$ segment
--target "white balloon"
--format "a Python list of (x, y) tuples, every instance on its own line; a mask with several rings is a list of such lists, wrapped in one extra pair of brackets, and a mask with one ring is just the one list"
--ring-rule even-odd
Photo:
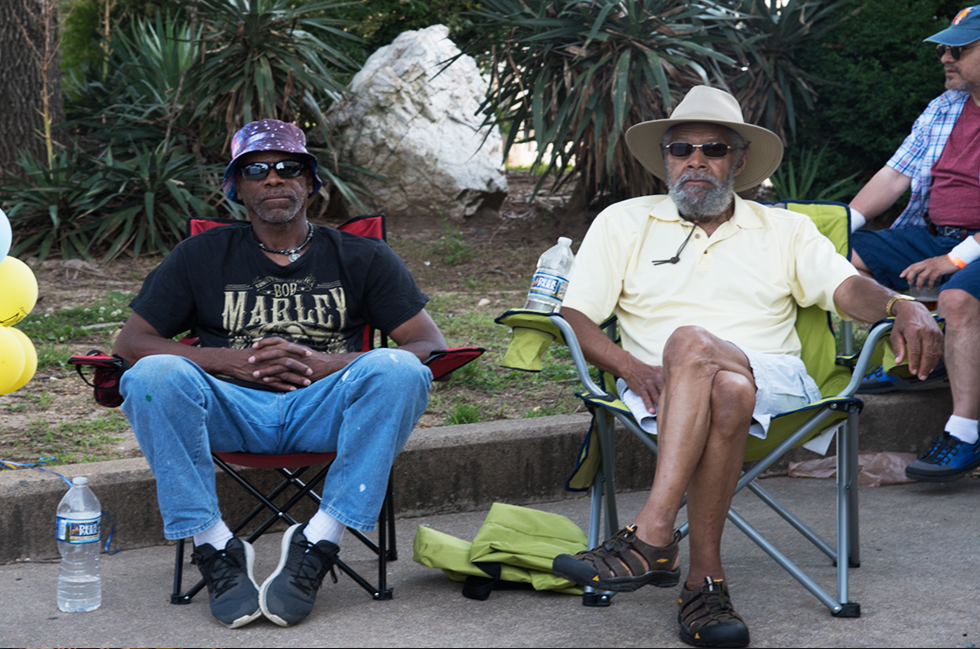
[(0, 209), (0, 260), (7, 256), (12, 242), (12, 233), (9, 221), (2, 209)]

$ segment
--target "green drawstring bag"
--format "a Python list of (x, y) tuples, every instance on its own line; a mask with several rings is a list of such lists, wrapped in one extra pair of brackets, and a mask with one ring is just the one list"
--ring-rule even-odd
[(529, 588), (581, 595), (583, 588), (551, 573), (552, 560), (559, 554), (574, 554), (587, 548), (587, 537), (581, 529), (564, 516), (501, 503), (494, 503), (475, 539), (470, 543), (424, 526), (419, 526), (413, 544), (413, 560), (425, 566), (442, 569), (451, 580), (464, 582), (463, 595), (473, 599), (486, 600), (494, 589)]

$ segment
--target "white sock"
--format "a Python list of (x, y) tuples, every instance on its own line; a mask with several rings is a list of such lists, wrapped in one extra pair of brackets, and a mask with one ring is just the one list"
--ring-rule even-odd
[(194, 544), (197, 548), (204, 544), (209, 544), (217, 550), (221, 550), (225, 548), (227, 543), (234, 537), (230, 530), (221, 518), (219, 521), (211, 527), (204, 531), (193, 536)]
[(319, 509), (315, 515), (311, 518), (303, 533), (306, 538), (309, 542), (314, 544), (322, 540), (326, 540), (339, 546), (346, 530), (346, 525), (335, 518), (322, 509)]
[(980, 433), (978, 433), (978, 420), (951, 415), (945, 426), (945, 431), (950, 433), (954, 437), (968, 444), (975, 444), (980, 438)]

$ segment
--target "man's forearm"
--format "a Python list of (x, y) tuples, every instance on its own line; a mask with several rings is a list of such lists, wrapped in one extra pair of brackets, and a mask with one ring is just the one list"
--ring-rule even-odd
[(582, 313), (574, 309), (563, 307), (560, 313), (566, 319), (573, 329), (587, 361), (602, 370), (611, 373), (616, 376), (625, 376), (630, 361), (635, 361), (631, 355), (613, 342), (598, 326)]
[(883, 212), (894, 204), (911, 185), (911, 178), (889, 167), (885, 166), (861, 189), (849, 205), (852, 209), (860, 212), (869, 221)]
[[(853, 276), (844, 281), (835, 292), (834, 300), (838, 310), (852, 319), (869, 323), (888, 317), (894, 314), (886, 314), (886, 308), (889, 301), (896, 293), (869, 278), (858, 276)], [(927, 314), (928, 309), (920, 304)]]

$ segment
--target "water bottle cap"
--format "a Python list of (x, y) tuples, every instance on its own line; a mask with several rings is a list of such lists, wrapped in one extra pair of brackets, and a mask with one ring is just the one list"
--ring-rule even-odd
[(570, 246), (572, 242), (571, 238), (565, 237), (559, 237), (558, 242), (560, 244)]
[(75, 486), (80, 486), (87, 485), (87, 477), (74, 477), (72, 480), (72, 484)]

